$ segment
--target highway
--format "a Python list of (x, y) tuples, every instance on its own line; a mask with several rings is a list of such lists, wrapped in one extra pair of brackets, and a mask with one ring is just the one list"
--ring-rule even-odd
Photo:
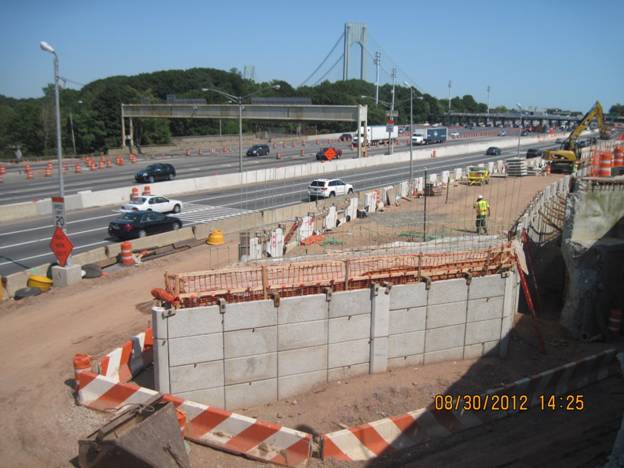
[[(74, 166), (70, 161), (68, 170), (64, 175), (65, 194), (70, 195), (81, 191), (90, 190), (94, 191), (127, 186), (135, 184), (134, 173), (153, 162), (164, 162), (174, 164), (178, 179), (192, 178), (238, 172), (239, 165), (238, 146), (233, 145), (230, 153), (218, 153), (188, 156), (181, 153), (150, 159), (141, 157), (136, 164), (131, 164), (126, 160), (124, 165), (90, 171), (82, 164), (82, 173), (75, 175)], [(4, 183), (0, 184), (0, 204), (7, 204), (37, 200), (50, 197), (58, 194), (58, 175), (55, 161), (53, 177), (43, 177), (45, 164), (41, 163), (33, 164), (34, 180), (27, 181), (23, 173), (18, 172), (22, 169), (14, 165), (8, 167)], [(320, 146), (309, 140), (304, 147), (271, 148), (271, 155), (260, 157), (245, 157), (243, 162), (245, 170), (251, 170), (313, 162)], [(343, 159), (357, 157), (357, 150), (352, 149), (348, 143), (341, 142), (336, 139), (330, 144), (343, 150)], [(497, 138), (492, 136), (448, 141), (445, 145), (455, 145)], [(409, 145), (405, 143), (409, 139), (407, 135), (401, 137), (401, 145), (395, 145), (395, 152), (404, 151)], [(378, 147), (370, 150), (369, 155), (382, 155), (387, 151), (387, 147)], [(443, 145), (430, 145), (432, 150)], [(481, 129), (495, 133), (497, 129)], [(281, 159), (275, 159), (279, 151)], [(304, 148), (304, 157), (299, 153)]]
[[(244, 211), (279, 207), (307, 201), (307, 186), (311, 180), (307, 178), (285, 180), (266, 184), (195, 193), (175, 198), (184, 201), (185, 207), (178, 217), (188, 226), (235, 215)], [(53, 228), (49, 216), (5, 224), (0, 229), (0, 275), (5, 275), (55, 260), (48, 247)], [(68, 212), (67, 231), (75, 247), (76, 253), (117, 241), (108, 237), (107, 228), (109, 222), (117, 216), (117, 208), (108, 207)], [(356, 191), (397, 183), (408, 178), (409, 162), (392, 165), (362, 169), (345, 173), (339, 172), (334, 175), (354, 185)], [(493, 161), (513, 156), (517, 153), (514, 148), (506, 150), (500, 156), (486, 156), (482, 152), (432, 159), (414, 161), (414, 177), (421, 176), (425, 168), (431, 173), (488, 161)], [(534, 144), (529, 147), (542, 148), (553, 147), (553, 144)], [(529, 145), (522, 145), (522, 155)]]

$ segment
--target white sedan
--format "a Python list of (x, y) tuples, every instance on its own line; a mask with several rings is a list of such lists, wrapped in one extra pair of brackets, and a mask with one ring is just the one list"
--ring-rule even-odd
[(121, 207), (121, 212), (144, 211), (153, 211), (163, 213), (173, 212), (174, 213), (179, 213), (182, 208), (182, 202), (177, 200), (171, 200), (161, 196), (143, 196), (132, 199)]
[(340, 179), (315, 179), (308, 187), (308, 194), (311, 199), (320, 198), (328, 198), (345, 195), (353, 193), (353, 186), (344, 182)]

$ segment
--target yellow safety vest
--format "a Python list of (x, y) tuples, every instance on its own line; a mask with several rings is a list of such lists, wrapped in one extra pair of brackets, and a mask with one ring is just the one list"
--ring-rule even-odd
[(483, 199), (478, 201), (474, 205), (477, 212), (477, 215), (482, 216), (487, 216), (489, 211), (489, 204), (487, 200)]

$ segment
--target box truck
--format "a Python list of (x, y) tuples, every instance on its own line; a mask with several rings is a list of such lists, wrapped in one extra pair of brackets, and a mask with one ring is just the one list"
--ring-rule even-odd
[(412, 136), (412, 145), (422, 145), (426, 144), (443, 143), (447, 141), (448, 135), (448, 129), (445, 127), (429, 127), (425, 128), (418, 128), (414, 129)]
[[(383, 143), (388, 143), (389, 137), (395, 142), (399, 134), (397, 125), (394, 125), (391, 132), (388, 131), (386, 126), (378, 125), (380, 126), (370, 126), (366, 127), (366, 137), (369, 145), (375, 145)], [(353, 138), (352, 142), (353, 146), (357, 146), (359, 137), (364, 137), (364, 127), (361, 127), (359, 135), (356, 133)], [(362, 144), (364, 144), (363, 140)]]

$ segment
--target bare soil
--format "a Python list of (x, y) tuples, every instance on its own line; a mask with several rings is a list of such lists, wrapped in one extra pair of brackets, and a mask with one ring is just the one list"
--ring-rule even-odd
[[(150, 289), (163, 286), (164, 270), (178, 272), (205, 269), (211, 264), (228, 262), (226, 258), (215, 258), (213, 249), (202, 246), (173, 256), (165, 257), (94, 280), (18, 302), (9, 301), (0, 305), (0, 402), (5, 430), (0, 441), (1, 465), (15, 467), (43, 466), (48, 467), (70, 466), (76, 462), (78, 439), (87, 435), (107, 420), (109, 415), (92, 411), (75, 405), (71, 386), (73, 377), (72, 356), (78, 352), (101, 356), (147, 326), (151, 303)], [(446, 392), (477, 391), (539, 371), (606, 348), (604, 343), (578, 343), (569, 339), (556, 323), (543, 321), (541, 325), (549, 352), (545, 357), (537, 351), (533, 331), (522, 317), (514, 329), (509, 358), (502, 360), (494, 357), (391, 370), (388, 374), (356, 377), (320, 386), (305, 395), (290, 400), (244, 409), (244, 414), (315, 432), (331, 431), (429, 405), (433, 394)], [(436, 213), (449, 219), (464, 209), (472, 214), (472, 200), (479, 190), (489, 199), (501, 223), (513, 220), (516, 212), (528, 202), (535, 192), (552, 181), (554, 177), (522, 178), (520, 191), (504, 190), (502, 184), (521, 184), (514, 180), (496, 181), (482, 189), (470, 187), (450, 192), (451, 207), (440, 205)], [(192, 466), (255, 466), (259, 464), (191, 443)], [(339, 228), (337, 233), (359, 224), (380, 226), (408, 221), (422, 201), (404, 202), (398, 207), (388, 207), (386, 212)], [(506, 203), (495, 194), (518, 198), (512, 205), (515, 211), (499, 208)], [(343, 246), (356, 246), (368, 240), (364, 236), (355, 242)], [(397, 233), (405, 226), (385, 226)], [(462, 191), (467, 199), (453, 198)]]
[(423, 197), (412, 200), (401, 199), (399, 206), (385, 206), (382, 212), (373, 213), (355, 223), (346, 223), (325, 234), (323, 240), (319, 243), (307, 246), (297, 246), (287, 251), (287, 256), (299, 256), (309, 254), (319, 254), (358, 247), (385, 244), (396, 241), (429, 241), (446, 237), (475, 234), (475, 212), (473, 205), (478, 195), (482, 195), (490, 202), (491, 214), (487, 221), (489, 234), (505, 235), (522, 213), (536, 194), (550, 184), (564, 176), (559, 175), (519, 177), (491, 178), (489, 184), (481, 186), (469, 186), (463, 183), (449, 184), (448, 195), (445, 190), (434, 196), (427, 197), (426, 226), (424, 213), (425, 201)]

